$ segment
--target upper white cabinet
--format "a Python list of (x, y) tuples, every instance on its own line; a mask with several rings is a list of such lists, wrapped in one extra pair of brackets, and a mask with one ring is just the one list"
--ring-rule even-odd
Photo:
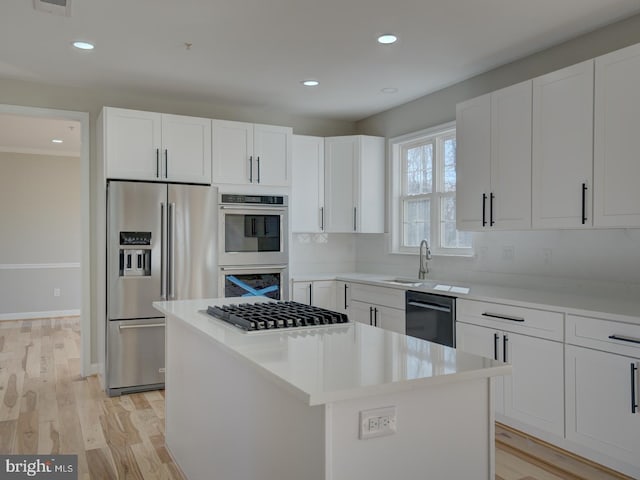
[(533, 86), (532, 197), (532, 227), (537, 228), (578, 228), (591, 227), (593, 223), (592, 205), (593, 137), (593, 122), (594, 60), (589, 60), (534, 79)]
[(529, 229), (531, 225), (531, 137), (532, 81), (526, 81), (459, 104), (456, 109), (457, 129), (457, 192), (456, 197), (457, 229), (464, 230), (502, 229), (506, 230)]
[(385, 138), (359, 135), (353, 136), (331, 137), (325, 138), (325, 232), (343, 232), (384, 233), (385, 167)]
[(212, 138), (213, 150), (212, 157), (213, 183), (246, 185), (250, 184), (272, 186), (288, 186), (290, 181), (290, 174), (292, 150), (292, 128), (284, 127), (218, 120), (212, 120)]
[(325, 221), (324, 194), (324, 137), (293, 135), (292, 178), (292, 183), (290, 207), (291, 213), (291, 232), (317, 233), (324, 231)]
[(595, 115), (594, 146), (594, 225), (604, 227), (640, 227), (640, 189), (637, 184), (640, 177), (640, 96), (638, 87), (640, 83), (640, 45), (635, 45), (608, 54), (595, 59)]
[(112, 179), (160, 181), (211, 184), (211, 119), (105, 107), (101, 114), (101, 118), (106, 178)]

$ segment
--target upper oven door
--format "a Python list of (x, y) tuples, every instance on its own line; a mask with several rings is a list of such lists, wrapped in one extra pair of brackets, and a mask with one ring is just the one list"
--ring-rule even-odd
[(227, 205), (221, 205), (219, 219), (219, 265), (243, 265), (288, 264), (288, 234), (287, 230), (288, 222), (287, 207), (250, 207)]

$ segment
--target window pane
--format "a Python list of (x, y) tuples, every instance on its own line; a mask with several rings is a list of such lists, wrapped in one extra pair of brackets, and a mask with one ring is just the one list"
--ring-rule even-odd
[(441, 246), (444, 248), (471, 248), (472, 244), (472, 232), (461, 232), (456, 230), (455, 205), (455, 196), (443, 196), (441, 199)]
[(406, 195), (425, 194), (432, 193), (433, 177), (433, 144), (430, 143), (406, 149)]
[(418, 246), (422, 239), (429, 239), (430, 231), (430, 199), (422, 199), (418, 200), (404, 200), (404, 206), (403, 242), (405, 246)]
[(456, 138), (448, 138), (443, 141), (444, 155), (444, 175), (443, 184), (444, 192), (454, 192), (456, 189)]

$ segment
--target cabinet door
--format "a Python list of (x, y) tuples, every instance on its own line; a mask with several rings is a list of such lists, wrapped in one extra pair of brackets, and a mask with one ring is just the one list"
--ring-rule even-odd
[(533, 80), (532, 205), (532, 224), (534, 228), (578, 228), (591, 227), (593, 220), (592, 209), (593, 131), (593, 59), (537, 78)]
[(105, 107), (103, 111), (105, 126), (104, 142), (106, 169), (106, 178), (115, 179), (158, 181), (164, 181), (160, 158), (161, 138), (161, 114), (159, 113)]
[(405, 311), (403, 310), (381, 306), (373, 306), (376, 310), (374, 311), (375, 325), (381, 328), (403, 334), (406, 334), (406, 324)]
[(350, 283), (342, 281), (336, 281), (336, 287), (335, 294), (336, 292), (335, 303), (336, 311), (343, 313), (349, 314), (350, 310), (349, 308), (351, 301), (351, 287)]
[(563, 366), (564, 352), (562, 343), (508, 332), (504, 332), (502, 340), (506, 355), (502, 358), (513, 365), (513, 374), (504, 378), (505, 405), (504, 412), (505, 416), (523, 422), (561, 437), (564, 437), (564, 377)]
[(290, 208), (291, 212), (291, 232), (317, 233), (323, 231), (325, 222), (324, 209), (324, 137), (293, 135), (292, 179)]
[(292, 299), (293, 301), (309, 305), (311, 305), (311, 300), (312, 282), (293, 282), (292, 295)]
[(349, 307), (349, 319), (350, 321), (363, 323), (369, 325), (373, 325), (373, 313), (372, 306), (367, 303), (356, 301), (352, 301)]
[(494, 223), (492, 227), (496, 229), (510, 230), (531, 228), (531, 146), (532, 82), (528, 81), (491, 93), (491, 194), (493, 198), (489, 197), (489, 206), (494, 205), (489, 217)]
[(211, 120), (203, 118), (162, 114), (162, 150), (161, 154), (164, 161), (164, 170), (165, 178), (170, 181), (207, 184), (211, 184)]
[(358, 136), (360, 145), (360, 154), (356, 166), (356, 179), (357, 185), (354, 189), (356, 197), (356, 231), (363, 233), (384, 233), (385, 187), (385, 141), (384, 137), (364, 136)]
[(640, 467), (638, 461), (640, 454), (640, 409), (633, 413), (631, 405), (632, 387), (635, 387), (636, 403), (638, 398), (638, 375), (636, 370), (632, 382), (631, 365), (638, 366), (638, 359), (569, 345), (566, 348), (566, 358), (567, 438), (594, 450), (637, 466), (636, 474), (640, 477)]
[(332, 279), (327, 281), (314, 281), (312, 285), (312, 305), (331, 310), (335, 310), (336, 302), (335, 283)]
[[(456, 322), (456, 349), (469, 353), (495, 359), (502, 359), (502, 337), (501, 332), (487, 328), (460, 322)], [(504, 377), (496, 377), (494, 380), (494, 404), (496, 413), (504, 414)]]
[(212, 120), (212, 183), (241, 184), (247, 184), (254, 179), (257, 170), (253, 156), (253, 124), (218, 120)]
[(359, 145), (356, 136), (348, 136), (346, 137), (329, 137), (325, 139), (325, 187), (326, 225), (325, 231), (330, 232), (343, 233), (354, 232), (356, 228), (357, 215), (354, 190), (356, 166), (357, 159), (359, 155)]
[(255, 158), (253, 183), (271, 186), (288, 186), (290, 182), (290, 175), (292, 150), (291, 145), (292, 129), (288, 127), (284, 127), (265, 125), (254, 125), (254, 154)]
[(458, 104), (456, 108), (457, 153), (456, 164), (456, 221), (457, 229), (462, 231), (477, 230), (482, 230), (484, 226), (488, 226), (489, 214), (489, 206), (487, 197), (490, 193), (491, 123), (491, 98), (489, 94)]
[(640, 83), (640, 45), (635, 45), (595, 59), (595, 114), (594, 143), (594, 226), (599, 227), (640, 227), (640, 189), (637, 182), (640, 177), (639, 144), (640, 120), (640, 95), (637, 90)]

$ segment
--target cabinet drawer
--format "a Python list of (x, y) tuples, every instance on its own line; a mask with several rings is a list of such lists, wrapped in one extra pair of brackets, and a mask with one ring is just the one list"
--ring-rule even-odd
[(564, 340), (564, 314), (559, 312), (519, 307), (502, 304), (461, 299), (457, 301), (457, 321), (479, 325), (506, 331), (559, 341)]
[(566, 330), (566, 339), (567, 343), (579, 346), (583, 346), (613, 353), (625, 355), (640, 356), (640, 325), (636, 325), (597, 318), (586, 317), (574, 315), (567, 315)]
[(405, 291), (400, 289), (390, 288), (359, 284), (352, 283), (351, 288), (351, 299), (367, 303), (405, 310)]

